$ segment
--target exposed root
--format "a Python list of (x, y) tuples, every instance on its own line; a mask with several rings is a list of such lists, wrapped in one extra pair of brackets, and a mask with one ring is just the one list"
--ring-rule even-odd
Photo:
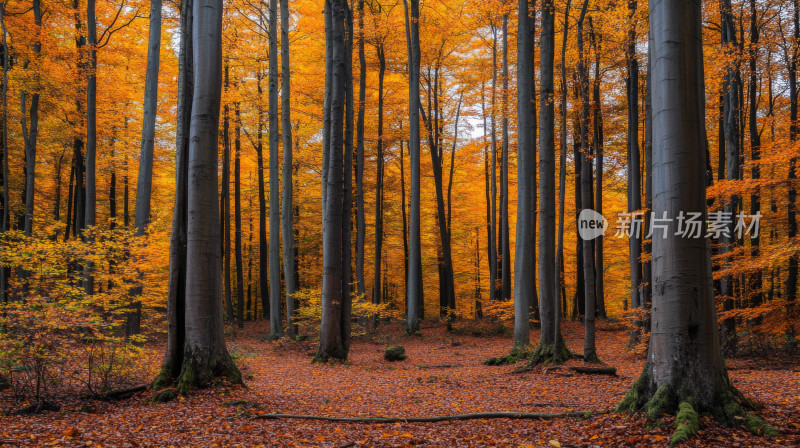
[(680, 402), (679, 407), (675, 422), (675, 430), (669, 444), (674, 445), (685, 441), (692, 437), (700, 429), (699, 424), (699, 418), (692, 405), (688, 402)]
[(515, 364), (523, 360), (528, 359), (534, 354), (525, 347), (515, 346), (509, 354), (499, 357), (489, 358), (483, 361), (483, 365), (491, 366), (508, 365)]

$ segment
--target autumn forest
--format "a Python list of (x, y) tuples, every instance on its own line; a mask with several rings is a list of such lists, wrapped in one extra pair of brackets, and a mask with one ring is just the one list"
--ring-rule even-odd
[(798, 227), (800, 3), (794, 0), (377, 0), (0, 0), (0, 99), (0, 446), (523, 446), (576, 447), (665, 446), (795, 446), (800, 444), (800, 332)]

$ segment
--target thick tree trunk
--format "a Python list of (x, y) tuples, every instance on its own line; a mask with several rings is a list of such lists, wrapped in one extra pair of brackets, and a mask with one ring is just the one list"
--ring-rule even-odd
[(297, 332), (296, 326), (293, 322), (296, 306), (294, 297), (296, 282), (296, 272), (293, 212), (293, 158), (291, 112), (291, 100), (290, 91), (291, 87), (289, 39), (289, 15), (288, 0), (280, 0), (281, 22), (282, 104), (283, 164), (282, 171), (282, 232), (283, 254), (286, 306), (286, 324), (288, 336), (295, 336)]
[(268, 87), (269, 143), (269, 179), (270, 189), (269, 224), (269, 239), (270, 243), (269, 252), (269, 258), (270, 338), (274, 339), (283, 336), (281, 300), (280, 237), (280, 188), (279, 184), (280, 152), (280, 119), (278, 115), (278, 75), (277, 18), (278, 0), (270, 0), (269, 7), (269, 64)]
[(422, 273), (421, 237), (420, 216), (420, 175), (420, 133), (419, 112), (420, 106), (419, 91), (420, 53), (419, 28), (419, 0), (404, 0), (404, 4), (409, 6), (409, 45), (410, 50), (409, 59), (409, 110), (410, 132), (409, 148), (410, 160), (410, 208), (409, 231), (409, 259), (406, 284), (407, 310), (407, 317), (406, 328), (409, 333), (419, 332), (420, 322), (424, 317), (423, 305), (424, 301)]
[[(677, 224), (674, 219), (668, 223), (667, 239), (655, 234), (653, 240), (653, 271), (654, 287), (652, 326), (659, 331), (651, 332), (648, 357), (642, 374), (617, 409), (644, 409), (652, 419), (677, 411), (680, 403), (687, 403), (698, 412), (709, 412), (725, 423), (733, 424), (742, 411), (736, 399), (741, 396), (730, 383), (721, 354), (713, 290), (709, 242), (704, 238), (681, 238), (674, 235)], [(682, 211), (706, 212), (706, 153), (705, 149), (703, 64), (701, 40), (701, 1), (660, 0), (650, 4), (651, 70), (653, 113), (653, 209), (656, 216), (676, 217)]]
[(185, 337), (183, 361), (178, 381), (178, 391), (184, 393), (195, 387), (206, 386), (214, 377), (223, 376), (233, 383), (241, 383), (241, 376), (225, 346), (222, 311), (220, 305), (220, 244), (217, 171), (218, 161), (218, 131), (221, 99), (222, 63), (221, 59), (223, 6), (221, 0), (197, 0), (193, 6), (194, 86), (189, 142), (187, 214)]
[[(538, 191), (540, 199), (538, 244), (539, 298), (538, 305), (541, 324), (541, 336), (531, 362), (538, 363), (549, 359), (558, 364), (569, 355), (558, 328), (558, 306), (556, 256), (555, 239), (555, 148), (554, 73), (555, 35), (555, 13), (553, 0), (543, 0), (541, 4), (542, 24), (540, 39), (540, 100), (539, 123), (539, 180)], [(508, 149), (505, 142), (504, 151)]]
[(180, 24), (178, 66), (178, 89), (176, 139), (176, 187), (170, 243), (170, 257), (167, 305), (167, 325), (168, 335), (166, 351), (161, 370), (153, 384), (154, 390), (172, 383), (180, 374), (183, 361), (185, 339), (187, 239), (187, 222), (189, 133), (193, 98), (194, 80), (192, 31), (193, 25), (193, 0), (183, 0), (180, 6)]
[(533, 277), (535, 244), (534, 237), (534, 222), (536, 215), (533, 206), (535, 167), (536, 158), (533, 131), (536, 125), (534, 121), (534, 105), (530, 100), (533, 96), (534, 63), (533, 59), (534, 45), (534, 14), (529, 9), (528, 0), (519, 0), (518, 5), (517, 73), (518, 85), (518, 181), (517, 220), (515, 259), (515, 268), (514, 301), (515, 318), (514, 325), (514, 346), (520, 348), (528, 346), (530, 329), (529, 319), (529, 310), (534, 292), (534, 285), (532, 281), (524, 281)]
[(350, 217), (343, 215), (344, 194), (343, 189), (344, 180), (343, 176), (344, 118), (347, 82), (346, 69), (346, 49), (345, 24), (348, 8), (346, 0), (326, 0), (325, 8), (326, 20), (331, 25), (326, 30), (326, 40), (331, 46), (327, 69), (330, 70), (330, 85), (326, 85), (330, 98), (328, 116), (330, 120), (330, 135), (327, 141), (328, 145), (324, 150), (329, 151), (328, 160), (326, 198), (327, 204), (324, 210), (323, 245), (322, 314), (320, 333), (320, 344), (313, 360), (324, 363), (331, 358), (343, 360), (347, 359), (348, 347), (342, 330), (349, 294), (344, 287), (343, 276), (345, 269), (342, 263), (343, 257), (342, 231), (344, 227), (344, 220)]

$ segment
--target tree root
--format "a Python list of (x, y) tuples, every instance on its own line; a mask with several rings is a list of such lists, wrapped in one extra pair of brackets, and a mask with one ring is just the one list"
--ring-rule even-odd
[(513, 348), (509, 354), (502, 356), (489, 358), (483, 361), (483, 364), (488, 366), (511, 365), (523, 360), (528, 359), (535, 354), (525, 347), (520, 347), (518, 346)]
[(541, 420), (564, 418), (588, 418), (595, 414), (603, 414), (609, 411), (573, 411), (560, 413), (526, 413), (504, 412), (490, 412), (452, 415), (448, 416), (413, 417), (356, 417), (352, 418), (289, 414), (263, 414), (251, 416), (255, 419), (290, 419), (313, 420), (348, 423), (375, 423), (379, 424), (390, 423), (428, 423), (450, 421), (482, 419), (508, 419)]
[(136, 393), (147, 390), (148, 385), (144, 384), (128, 388), (110, 391), (105, 393), (99, 394), (92, 394), (91, 398), (99, 400), (109, 400), (120, 399), (125, 398)]

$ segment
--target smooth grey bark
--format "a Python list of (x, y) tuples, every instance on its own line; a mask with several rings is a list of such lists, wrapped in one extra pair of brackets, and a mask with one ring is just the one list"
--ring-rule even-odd
[(535, 166), (536, 159), (533, 135), (534, 123), (534, 105), (530, 100), (533, 96), (534, 63), (533, 58), (534, 46), (533, 11), (529, 11), (527, 0), (518, 0), (518, 37), (517, 41), (518, 119), (518, 187), (515, 262), (514, 305), (515, 314), (514, 329), (514, 346), (520, 348), (528, 346), (530, 342), (529, 308), (534, 292), (534, 285), (532, 281), (525, 281), (533, 277), (535, 247), (533, 222), (536, 216), (533, 205)]
[[(641, 198), (641, 166), (639, 141), (639, 64), (636, 53), (636, 18), (637, 0), (628, 0), (628, 19), (630, 23), (627, 38), (626, 57), (627, 67), (626, 88), (628, 124), (627, 131), (627, 210), (631, 214), (642, 209)], [(630, 304), (632, 310), (643, 310), (642, 289), (642, 274), (641, 253), (642, 236), (641, 231), (629, 235), (629, 259), (631, 286), (631, 295)], [(635, 317), (629, 343), (631, 347), (640, 341), (642, 320)]]
[[(760, 179), (761, 132), (758, 128), (757, 118), (758, 110), (757, 104), (759, 99), (757, 72), (758, 66), (757, 61), (758, 57), (759, 39), (760, 30), (758, 20), (758, 9), (755, 0), (750, 0), (749, 4), (750, 10), (750, 45), (748, 55), (749, 71), (748, 92), (749, 98), (748, 131), (750, 142), (752, 169), (751, 167), (751, 178), (755, 180)], [(762, 271), (758, 270), (751, 275), (749, 280), (750, 298), (750, 304), (755, 307), (760, 306), (763, 300), (762, 287)], [(756, 189), (750, 196), (750, 214), (755, 215), (760, 212), (760, 189)], [(751, 256), (758, 257), (760, 253), (759, 249), (760, 241), (759, 234), (750, 239)]]
[[(323, 219), (322, 222), (322, 231), (324, 232), (327, 201), (327, 188), (328, 184), (327, 179), (330, 164), (329, 159), (330, 154), (328, 150), (330, 144), (329, 139), (331, 135), (330, 122), (330, 89), (332, 85), (332, 81), (331, 77), (333, 72), (331, 65), (332, 58), (331, 49), (332, 42), (328, 37), (332, 26), (330, 14), (324, 14), (325, 42), (326, 49), (325, 64), (325, 84), (323, 106), (323, 113), (322, 142), (323, 152), (322, 163), (321, 196), (322, 202), (321, 207)], [(329, 5), (326, 1), (325, 6)]]
[[(222, 142), (223, 146), (222, 177), (221, 184), (222, 188), (221, 201), (221, 240), (223, 271), (223, 293), (225, 309), (225, 319), (231, 322), (234, 318), (234, 312), (232, 295), (231, 262), (232, 249), (231, 238), (231, 208), (230, 179), (231, 161), (229, 104), (223, 105), (223, 131)], [(229, 62), (226, 58), (224, 65), (224, 90), (228, 92), (229, 82)]]
[[(583, 27), (589, 0), (585, 0), (577, 24), (578, 74), (581, 103), (580, 122), (580, 141), (582, 170), (581, 175), (581, 201), (583, 210), (590, 207), (592, 202), (592, 165), (588, 132), (590, 110), (588, 68), (585, 60), (584, 49)], [(583, 269), (585, 288), (584, 294), (585, 304), (584, 325), (585, 329), (584, 346), (584, 360), (588, 362), (599, 362), (596, 352), (595, 339), (595, 322), (596, 292), (594, 262), (594, 253), (592, 240), (582, 240), (583, 262)]]
[[(729, 62), (726, 66), (723, 84), (723, 124), (726, 154), (726, 180), (738, 180), (740, 164), (740, 99), (739, 90), (741, 86), (740, 73), (736, 62)], [(739, 51), (731, 2), (730, 0), (721, 0), (721, 42), (726, 52)], [(736, 195), (732, 195), (726, 202), (723, 209), (725, 213), (730, 213), (731, 223), (726, 226), (728, 235), (723, 234), (720, 240), (719, 254), (725, 254), (733, 250), (737, 243), (734, 233), (734, 224), (736, 215), (740, 207), (740, 198)], [(727, 353), (734, 353), (736, 345), (736, 338), (735, 317), (725, 317), (722, 322), (722, 342), (723, 350)], [(733, 276), (727, 275), (720, 278), (720, 294), (723, 298), (723, 311), (732, 311), (734, 304)], [(732, 262), (731, 257), (724, 257), (723, 269), (729, 268)]]
[[(491, 144), (490, 183), (491, 207), (491, 220), (492, 238), (490, 251), (493, 253), (494, 261), (494, 268), (490, 285), (492, 289), (492, 297), (496, 300), (501, 300), (502, 296), (502, 247), (498, 247), (502, 241), (499, 235), (497, 224), (497, 146), (495, 113), (496, 105), (497, 75), (497, 30), (495, 26), (492, 26), (492, 84), (490, 108)], [(497, 284), (499, 278), (500, 284), (500, 288)]]
[[(704, 238), (682, 238), (674, 235), (677, 224), (674, 219), (668, 224), (667, 237), (653, 236), (653, 293), (652, 326), (648, 356), (642, 374), (617, 409), (644, 409), (651, 419), (676, 412), (680, 403), (687, 402), (699, 413), (708, 411), (724, 423), (733, 424), (743, 413), (737, 399), (743, 398), (730, 383), (721, 353), (713, 288), (709, 241)], [(701, 2), (696, 0), (658, 0), (650, 3), (652, 123), (653, 139), (653, 211), (658, 216), (676, 217), (682, 211), (706, 212), (706, 164), (701, 9)]]
[(235, 208), (234, 217), (234, 250), (236, 277), (236, 319), (239, 328), (244, 328), (244, 291), (243, 268), (242, 241), (241, 193), (241, 146), (240, 111), (238, 102), (235, 106), (235, 115), (236, 119), (234, 128), (234, 204)]
[(569, 14), (571, 1), (567, 0), (564, 12), (563, 36), (562, 40), (560, 68), (561, 73), (560, 86), (561, 97), (560, 102), (560, 139), (559, 180), (558, 241), (556, 251), (555, 307), (553, 338), (555, 347), (560, 347), (563, 342), (560, 327), (562, 313), (566, 314), (566, 301), (564, 299), (563, 311), (559, 299), (562, 295), (565, 299), (564, 284), (564, 231), (566, 182), (567, 146), (567, 90), (566, 67), (566, 50), (569, 32)]
[(270, 194), (269, 217), (269, 283), (270, 311), (270, 332), (269, 337), (273, 339), (283, 336), (281, 301), (280, 250), (280, 188), (279, 184), (280, 150), (280, 123), (278, 113), (278, 81), (277, 18), (278, 0), (270, 0), (269, 7), (269, 59), (268, 92), (269, 140), (269, 174)]
[(409, 13), (408, 17), (409, 27), (409, 110), (410, 132), (409, 146), (410, 164), (410, 208), (409, 231), (409, 259), (406, 286), (407, 308), (407, 317), (406, 328), (410, 334), (419, 331), (421, 318), (423, 319), (422, 305), (424, 301), (423, 290), (421, 251), (420, 205), (421, 200), (420, 183), (421, 174), (420, 169), (420, 133), (419, 112), (420, 108), (419, 87), (420, 58), (419, 23), (419, 0), (404, 0), (404, 5), (408, 5)]
[[(2, 213), (0, 227), (3, 233), (9, 231), (10, 221), (9, 171), (8, 166), (9, 161), (8, 138), (8, 128), (7, 124), (8, 118), (8, 68), (9, 64), (8, 47), (8, 32), (5, 25), (5, 3), (0, 4), (0, 26), (2, 33), (3, 66), (2, 75), (2, 148), (2, 170), (3, 192)], [(4, 302), (8, 302), (8, 279), (10, 272), (8, 268), (4, 267), (0, 269), (0, 301)]]
[(327, 141), (328, 145), (324, 150), (329, 151), (328, 166), (326, 179), (327, 185), (325, 199), (327, 203), (324, 210), (323, 243), (322, 318), (320, 328), (320, 343), (314, 358), (315, 362), (326, 362), (331, 358), (343, 360), (347, 359), (349, 348), (349, 315), (345, 313), (349, 305), (349, 292), (344, 287), (343, 244), (342, 239), (345, 219), (350, 219), (343, 214), (344, 192), (343, 154), (344, 142), (344, 117), (347, 85), (345, 21), (349, 9), (346, 0), (326, 0), (325, 8), (326, 22), (330, 24), (326, 29), (326, 42), (330, 42), (330, 58), (326, 61), (330, 74), (330, 85), (326, 85), (329, 95), (329, 105), (330, 135)]
[[(93, 228), (96, 224), (96, 160), (97, 138), (96, 126), (97, 114), (97, 80), (96, 76), (97, 64), (97, 32), (95, 4), (95, 0), (87, 0), (87, 30), (88, 64), (86, 96), (87, 100), (86, 109), (86, 125), (87, 133), (86, 146), (85, 189), (85, 228)], [(92, 295), (94, 288), (94, 279), (92, 275), (93, 267), (92, 263), (87, 263), (85, 271), (84, 286), (87, 293)], [(93, 238), (89, 233), (86, 237), (90, 242)]]
[(284, 274), (286, 305), (286, 324), (288, 336), (295, 336), (297, 331), (296, 326), (293, 322), (296, 306), (294, 297), (296, 284), (294, 227), (293, 218), (293, 158), (291, 112), (291, 95), (289, 23), (289, 15), (288, 0), (280, 0), (282, 84), (281, 92), (282, 106), (283, 163), (282, 170), (282, 234)]
[(158, 80), (161, 38), (161, 29), (162, 17), (161, 12), (162, 0), (151, 0), (147, 64), (146, 68), (142, 135), (140, 148), (139, 169), (136, 200), (135, 219), (137, 234), (143, 235), (150, 218), (150, 209), (153, 169), (153, 157), (158, 96)]
[(352, 254), (353, 178), (353, 154), (354, 118), (353, 54), (353, 38), (354, 34), (352, 9), (348, 8), (345, 15), (345, 79), (346, 83), (345, 96), (345, 130), (344, 134), (343, 191), (342, 212), (344, 217), (341, 230), (342, 248), (342, 286), (343, 294), (340, 330), (345, 352), (349, 352), (350, 340), (351, 316), (353, 285)]
[(263, 137), (264, 112), (260, 100), (263, 95), (263, 91), (261, 83), (263, 77), (260, 73), (257, 77), (257, 91), (259, 99), (257, 109), (258, 121), (256, 150), (257, 158), (257, 167), (259, 210), (259, 292), (261, 296), (263, 315), (265, 319), (270, 319), (269, 295), (268, 258), (268, 251), (269, 243), (267, 239), (267, 210), (264, 174)]
[(359, 69), (359, 92), (356, 128), (356, 231), (356, 293), (359, 297), (364, 296), (365, 292), (364, 263), (365, 265), (364, 252), (366, 227), (365, 222), (364, 197), (363, 175), (364, 167), (364, 131), (366, 88), (366, 75), (367, 69), (364, 42), (364, 0), (358, 0), (358, 47)]
[[(589, 24), (591, 33), (591, 38), (595, 56), (595, 76), (593, 86), (593, 109), (592, 113), (593, 119), (593, 151), (595, 155), (596, 176), (594, 193), (595, 193), (594, 208), (596, 212), (602, 215), (603, 211), (602, 205), (603, 199), (603, 176), (604, 164), (603, 155), (604, 143), (601, 90), (600, 55), (602, 51), (601, 42), (601, 37), (594, 27), (590, 16)], [(601, 235), (595, 239), (595, 261), (596, 303), (597, 315), (601, 318), (606, 318), (604, 290), (604, 252), (603, 248), (604, 236)]]
[(220, 239), (217, 172), (218, 156), (217, 152), (222, 80), (222, 20), (223, 6), (221, 0), (197, 0), (193, 5), (193, 48), (194, 86), (190, 127), (187, 196), (187, 218), (185, 336), (183, 361), (178, 381), (178, 391), (184, 393), (195, 387), (206, 386), (214, 377), (224, 376), (233, 383), (241, 383), (241, 376), (226, 348), (223, 332), (224, 328), (220, 297), (221, 292)]
[(502, 94), (501, 98), (502, 110), (502, 137), (500, 177), (500, 230), (500, 238), (499, 242), (501, 262), (501, 300), (510, 300), (511, 296), (510, 234), (509, 229), (508, 201), (509, 193), (508, 184), (509, 140), (508, 98), (509, 84), (508, 55), (508, 14), (504, 14), (502, 28), (502, 41), (503, 45), (502, 58)]
[[(381, 302), (381, 284), (383, 236), (383, 200), (384, 178), (384, 148), (383, 144), (384, 136), (384, 82), (386, 66), (386, 61), (383, 42), (381, 41), (376, 45), (376, 49), (379, 63), (378, 82), (378, 104), (376, 158), (377, 163), (376, 174), (375, 207), (375, 244), (374, 275), (372, 297), (372, 303), (377, 304)], [(402, 211), (405, 216), (405, 206)]]
[(538, 269), (539, 273), (538, 284), (538, 306), (541, 324), (541, 336), (531, 361), (537, 363), (547, 360), (559, 363), (569, 356), (566, 346), (561, 345), (557, 346), (555, 342), (562, 341), (557, 325), (558, 295), (556, 291), (557, 276), (555, 238), (555, 143), (554, 76), (555, 34), (555, 13), (553, 0), (543, 0), (541, 4), (542, 24), (540, 38), (540, 102), (538, 130), (539, 174), (538, 194), (539, 198)]

